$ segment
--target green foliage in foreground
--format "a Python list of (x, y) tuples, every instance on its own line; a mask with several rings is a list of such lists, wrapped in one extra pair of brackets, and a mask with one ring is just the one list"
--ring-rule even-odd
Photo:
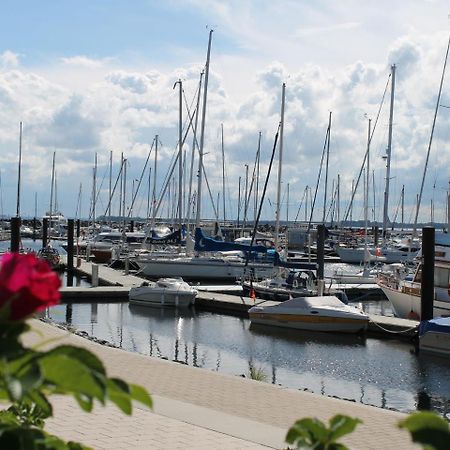
[(414, 442), (420, 444), (425, 450), (448, 450), (450, 447), (450, 430), (449, 423), (444, 419), (431, 412), (424, 411), (411, 414), (411, 415), (399, 423), (399, 427), (407, 429), (409, 431)]
[[(330, 419), (328, 428), (323, 422), (315, 418), (305, 418), (298, 421), (289, 429), (286, 438), (286, 442), (295, 446), (296, 449), (303, 450), (349, 450), (346, 446), (336, 441), (347, 434), (352, 433), (361, 420), (342, 415), (336, 415)], [(450, 427), (448, 422), (443, 418), (432, 412), (425, 411), (411, 414), (405, 419), (399, 422), (398, 427), (406, 429), (410, 433), (412, 440), (426, 450), (448, 450), (450, 447)]]
[(0, 448), (23, 449), (80, 449), (84, 447), (76, 443), (67, 443), (43, 431), (44, 421), (54, 413), (49, 398), (52, 394), (72, 395), (83, 410), (87, 412), (92, 411), (95, 399), (103, 405), (108, 401), (112, 401), (123, 413), (131, 415), (133, 399), (152, 409), (152, 400), (145, 389), (117, 378), (109, 378), (101, 360), (84, 348), (67, 345), (62, 345), (47, 351), (39, 351), (23, 347), (19, 339), (20, 335), (29, 329), (27, 324), (21, 322), (4, 328), (0, 326), (0, 401), (10, 403), (11, 407), (0, 414)]
[(286, 443), (295, 445), (297, 449), (304, 450), (308, 449), (321, 450), (348, 450), (346, 446), (336, 441), (343, 436), (352, 432), (361, 421), (361, 420), (343, 415), (336, 415), (330, 419), (328, 428), (322, 421), (315, 418), (305, 418), (297, 421), (289, 430), (286, 437)]

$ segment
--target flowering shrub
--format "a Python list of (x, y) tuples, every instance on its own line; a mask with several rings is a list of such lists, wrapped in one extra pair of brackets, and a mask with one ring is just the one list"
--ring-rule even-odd
[(47, 351), (40, 351), (24, 347), (19, 337), (30, 328), (25, 320), (36, 312), (58, 303), (60, 280), (45, 261), (41, 261), (33, 255), (4, 254), (0, 263), (0, 400), (11, 405), (8, 409), (0, 412), (0, 448), (17, 449), (78, 449), (87, 448), (80, 444), (72, 442), (66, 443), (57, 437), (47, 434), (43, 429), (45, 419), (52, 416), (52, 406), (49, 400), (50, 394), (59, 394), (72, 395), (83, 410), (90, 412), (94, 405), (94, 399), (103, 404), (110, 400), (126, 414), (132, 414), (132, 401), (136, 400), (151, 408), (153, 403), (146, 390), (139, 386), (127, 383), (117, 378), (109, 378), (101, 361), (93, 354), (84, 348), (67, 345), (61, 345)]

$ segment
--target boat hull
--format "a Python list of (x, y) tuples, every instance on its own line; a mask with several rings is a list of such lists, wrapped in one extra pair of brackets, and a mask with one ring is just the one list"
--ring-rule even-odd
[(368, 324), (368, 320), (348, 318), (333, 317), (315, 316), (304, 314), (294, 314), (290, 315), (284, 314), (254, 313), (250, 313), (249, 315), (252, 323), (264, 325), (268, 325), (280, 327), (311, 331), (333, 332), (356, 333), (365, 330)]
[(130, 304), (133, 304), (143, 306), (165, 306), (186, 307), (192, 304), (194, 304), (197, 293), (195, 290), (189, 291), (173, 291), (165, 289), (150, 288), (146, 289), (142, 287), (130, 289), (129, 300)]
[(419, 346), (420, 352), (424, 352), (429, 353), (450, 357), (450, 334), (447, 333), (428, 331), (424, 335), (420, 336), (419, 342)]
[[(394, 289), (379, 283), (379, 285), (391, 304), (395, 315), (400, 318), (404, 318), (414, 320), (420, 320), (421, 314), (421, 305), (420, 288), (412, 286), (404, 285), (402, 286), (402, 290)], [(450, 315), (450, 302), (434, 300), (433, 316), (436, 317)]]
[(249, 264), (246, 268), (244, 263), (240, 262), (232, 262), (220, 259), (196, 258), (170, 259), (156, 259), (144, 261), (137, 261), (143, 273), (147, 276), (152, 278), (167, 277), (180, 277), (191, 280), (210, 280), (233, 281), (253, 272), (257, 278), (272, 277), (275, 272), (274, 266), (270, 264)]

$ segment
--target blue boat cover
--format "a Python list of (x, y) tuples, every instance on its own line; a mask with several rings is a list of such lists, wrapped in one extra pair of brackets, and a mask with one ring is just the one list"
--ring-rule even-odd
[(264, 246), (258, 245), (249, 247), (249, 245), (232, 242), (226, 242), (217, 240), (210, 237), (206, 236), (200, 228), (196, 228), (195, 233), (195, 242), (194, 251), (207, 251), (211, 252), (220, 251), (239, 251), (248, 252), (267, 253), (268, 249)]
[(450, 317), (440, 317), (431, 320), (425, 321), (421, 321), (419, 328), (419, 335), (422, 335), (429, 331), (432, 331), (444, 333), (450, 333)]

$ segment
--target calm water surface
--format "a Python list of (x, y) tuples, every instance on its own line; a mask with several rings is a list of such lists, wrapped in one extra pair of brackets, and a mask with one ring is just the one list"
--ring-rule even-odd
[(293, 331), (259, 326), (250, 326), (250, 321), (246, 319), (198, 311), (193, 308), (184, 310), (139, 307), (124, 303), (112, 304), (84, 304), (60, 305), (50, 309), (47, 315), (56, 322), (69, 323), (92, 336), (108, 341), (121, 348), (143, 354), (186, 363), (193, 366), (234, 375), (248, 375), (250, 367), (262, 369), (266, 375), (268, 382), (288, 387), (356, 401), (361, 403), (408, 412), (424, 406), (438, 411), (450, 418), (450, 362), (439, 358), (412, 354), (412, 345), (394, 340), (382, 340), (352, 336)]
[[(414, 355), (412, 344), (395, 340), (382, 340), (352, 336), (294, 331), (250, 325), (250, 320), (200, 311), (194, 308), (183, 310), (138, 307), (123, 303), (61, 305), (51, 308), (47, 313), (52, 320), (61, 323), (68, 323), (92, 336), (105, 340), (126, 350), (186, 363), (193, 366), (234, 375), (248, 375), (251, 367), (263, 370), (269, 382), (293, 388), (356, 401), (366, 404), (407, 412), (422, 408), (430, 408), (450, 418), (450, 360), (424, 355)], [(371, 313), (393, 315), (388, 301), (362, 302), (363, 309)], [(334, 269), (355, 273), (360, 268), (344, 264), (327, 264), (325, 268), (326, 274), (331, 274)], [(24, 241), (24, 246), (39, 248), (40, 242)], [(75, 284), (88, 285), (84, 280), (77, 280)]]

